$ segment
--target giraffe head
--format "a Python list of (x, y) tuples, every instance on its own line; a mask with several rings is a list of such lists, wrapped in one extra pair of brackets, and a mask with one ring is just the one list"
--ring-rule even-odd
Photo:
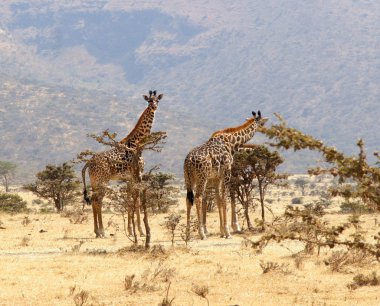
[(262, 117), (261, 112), (259, 109), (256, 115), (256, 112), (252, 111), (253, 118), (254, 118), (256, 122), (258, 127), (260, 127), (264, 125), (268, 120), (268, 118), (264, 117)]
[(156, 109), (158, 106), (159, 101), (162, 99), (163, 95), (164, 94), (159, 94), (157, 97), (157, 93), (156, 90), (152, 91), (150, 89), (149, 93), (149, 96), (145, 95), (143, 95), (144, 98), (149, 104), (153, 109)]

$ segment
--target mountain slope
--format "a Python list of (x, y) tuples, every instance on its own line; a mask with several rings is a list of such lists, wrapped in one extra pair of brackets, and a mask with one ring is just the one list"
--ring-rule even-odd
[[(43, 0), (17, 1), (6, 0), (0, 9), (0, 40), (1, 88), (0, 117), (1, 141), (4, 145), (0, 152), (3, 159), (10, 159), (37, 169), (49, 162), (57, 162), (72, 158), (78, 152), (89, 147), (101, 149), (84, 136), (88, 133), (98, 133), (107, 128), (124, 136), (133, 125), (144, 107), (141, 95), (150, 89), (156, 89), (165, 94), (156, 118), (154, 130), (167, 130), (169, 137), (165, 150), (161, 153), (147, 156), (152, 163), (160, 162), (164, 169), (180, 173), (183, 158), (190, 149), (205, 140), (214, 130), (240, 124), (254, 110), (261, 109), (264, 115), (273, 118), (272, 112), (280, 112), (290, 124), (349, 153), (355, 152), (355, 140), (363, 136), (370, 151), (379, 149), (380, 136), (375, 129), (380, 112), (380, 55), (378, 51), (380, 47), (380, 3), (373, 1), (299, 1), (283, 0), (230, 2), (205, 0), (152, 2), (148, 1), (87, 1), (81, 0), (68, 2)], [(309, 159), (299, 164), (300, 157), (290, 158), (289, 170), (299, 171)]]

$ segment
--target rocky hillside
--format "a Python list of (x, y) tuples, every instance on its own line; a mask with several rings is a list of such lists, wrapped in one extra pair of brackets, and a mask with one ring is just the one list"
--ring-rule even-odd
[[(348, 152), (354, 152), (356, 139), (363, 136), (370, 151), (379, 149), (380, 135), (375, 129), (380, 113), (380, 52), (379, 20), (380, 2), (363, 0), (331, 1), (241, 1), (234, 3), (226, 0), (164, 1), (89, 1), (5, 0), (0, 8), (0, 120), (1, 158), (17, 162), (29, 174), (47, 164), (72, 159), (79, 151), (89, 148), (102, 149), (86, 137), (86, 133), (98, 133), (107, 128), (122, 136), (130, 130), (145, 106), (141, 95), (150, 89), (156, 89), (165, 94), (155, 122), (155, 130), (167, 130), (169, 137), (164, 153), (148, 156), (152, 163), (160, 162), (165, 170), (180, 173), (182, 161), (188, 150), (206, 139), (216, 129), (239, 124), (254, 110), (260, 109), (266, 115), (272, 117), (273, 112), (280, 112), (290, 124)], [(300, 171), (311, 159), (292, 155), (287, 166), (291, 171)]]

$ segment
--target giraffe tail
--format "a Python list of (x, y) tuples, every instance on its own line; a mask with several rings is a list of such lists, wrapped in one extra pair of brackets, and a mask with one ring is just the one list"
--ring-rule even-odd
[(185, 183), (187, 191), (186, 199), (192, 206), (194, 203), (194, 194), (192, 186), (190, 179), (190, 177), (189, 170), (185, 168), (187, 167), (185, 165), (184, 173)]
[(91, 205), (91, 202), (87, 192), (85, 178), (85, 174), (87, 167), (88, 169), (88, 164), (85, 164), (85, 165), (82, 170), (82, 179), (84, 187), (83, 191), (84, 201), (85, 201), (87, 205)]
[(188, 190), (187, 192), (187, 196), (186, 197), (188, 201), (189, 201), (192, 206), (194, 202), (194, 194), (192, 190)]

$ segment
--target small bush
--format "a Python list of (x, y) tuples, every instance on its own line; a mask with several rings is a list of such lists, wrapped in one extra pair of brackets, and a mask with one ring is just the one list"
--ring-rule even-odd
[(347, 285), (348, 288), (354, 290), (360, 287), (365, 286), (376, 286), (380, 285), (380, 282), (376, 274), (376, 272), (373, 272), (369, 275), (367, 275), (359, 274), (355, 276), (354, 275), (353, 282)]
[(39, 213), (46, 214), (55, 213), (55, 210), (52, 205), (53, 205), (53, 204), (49, 202), (48, 203), (44, 202), (46, 203), (42, 203), (39, 208)]
[(21, 223), (23, 226), (26, 226), (31, 223), (31, 221), (28, 216), (25, 216)]
[(36, 205), (40, 205), (44, 203), (41, 199), (33, 199), (32, 202), (32, 204)]
[(20, 246), (29, 246), (30, 240), (31, 240), (30, 237), (24, 236), (21, 241), (20, 244)]
[(20, 196), (16, 194), (3, 193), (1, 194), (0, 195), (0, 211), (6, 212), (9, 213), (16, 213), (25, 212), (27, 209), (27, 204)]
[(275, 262), (268, 262), (260, 261), (260, 267), (262, 268), (263, 274), (271, 272), (279, 272), (285, 274), (289, 274), (290, 272), (288, 268), (289, 265), (284, 263), (282, 264), (281, 265)]
[(73, 297), (75, 305), (77, 306), (81, 306), (85, 305), (89, 297), (89, 292), (84, 290), (83, 290), (79, 292)]
[(169, 299), (169, 291), (171, 283), (169, 283), (167, 290), (166, 295), (162, 301), (157, 305), (160, 306), (171, 306), (175, 298), (173, 298)]
[(69, 287), (70, 295), (73, 296), (73, 299), (76, 306), (84, 306), (88, 301), (90, 297), (90, 295), (88, 291), (82, 289), (76, 285)]
[(181, 219), (181, 215), (177, 213), (172, 212), (171, 214), (165, 217), (165, 221), (166, 220), (162, 225), (170, 234), (171, 238), (171, 243), (173, 247), (174, 245), (176, 230), (177, 226), (178, 226)]
[(303, 203), (303, 199), (298, 197), (294, 197), (296, 198), (292, 198), (291, 203), (294, 204), (302, 204)]
[(126, 275), (124, 281), (124, 286), (126, 291), (128, 291), (136, 288), (133, 287), (133, 281), (135, 277), (135, 274), (131, 274), (133, 275)]
[(65, 210), (60, 213), (61, 217), (64, 217), (69, 219), (70, 223), (75, 224), (82, 224), (87, 222), (88, 220), (88, 215), (83, 210), (79, 208), (75, 208), (74, 210)]
[(346, 267), (351, 265), (355, 265), (359, 266), (369, 264), (372, 258), (368, 253), (363, 250), (357, 250), (353, 249), (349, 251), (337, 251), (333, 252), (331, 256), (324, 261), (325, 265), (330, 267), (331, 271), (336, 272), (345, 272)]
[(362, 203), (358, 201), (348, 202), (350, 201), (346, 201), (340, 205), (340, 208), (343, 213), (353, 213), (357, 214), (370, 213), (374, 211), (370, 208), (362, 204)]
[(292, 259), (293, 257), (295, 267), (300, 270), (303, 269), (305, 256), (304, 256), (303, 252), (298, 252), (300, 253), (297, 253), (293, 255), (292, 254)]
[(209, 301), (207, 297), (207, 296), (209, 292), (209, 287), (206, 285), (201, 285), (193, 284), (192, 289), (193, 292), (200, 297), (206, 299), (208, 305), (209, 305)]
[(133, 292), (139, 291), (155, 291), (160, 290), (160, 283), (165, 282), (170, 283), (171, 279), (174, 277), (176, 268), (169, 268), (164, 265), (162, 260), (157, 265), (157, 266), (152, 269), (148, 268), (142, 273), (140, 277), (138, 277), (134, 274), (130, 275), (126, 275), (124, 281), (124, 286), (125, 290)]
[(79, 251), (81, 247), (83, 243), (84, 245), (84, 241), (78, 241), (80, 242), (72, 247), (72, 252), (79, 252)]

